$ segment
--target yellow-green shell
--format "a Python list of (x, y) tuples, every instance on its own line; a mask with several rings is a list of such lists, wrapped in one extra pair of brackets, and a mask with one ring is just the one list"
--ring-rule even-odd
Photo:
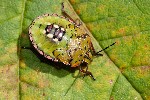
[[(42, 16), (40, 16), (33, 21), (29, 29), (29, 36), (32, 43), (36, 50), (45, 57), (54, 61), (61, 62), (67, 65), (71, 65), (71, 67), (76, 67), (80, 65), (80, 64), (84, 62), (89, 63), (92, 61), (91, 46), (91, 39), (89, 35), (83, 30), (82, 30), (78, 27), (70, 20), (63, 17), (59, 17), (58, 15), (54, 14), (52, 15), (46, 14)], [(58, 25), (58, 26), (62, 26), (64, 28), (66, 32), (61, 41), (60, 41), (56, 43), (51, 41), (45, 36), (44, 31), (47, 25), (54, 23)]]

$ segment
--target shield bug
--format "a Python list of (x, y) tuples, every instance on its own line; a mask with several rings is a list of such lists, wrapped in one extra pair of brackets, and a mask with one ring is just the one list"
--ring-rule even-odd
[[(87, 66), (85, 71), (81, 66), (81, 64), (86, 63), (87, 65), (91, 63), (92, 61), (93, 55), (101, 55), (101, 56), (103, 55), (99, 53), (103, 50), (96, 52), (95, 52), (91, 39), (91, 38), (87, 33), (86, 31), (81, 29), (79, 24), (76, 23), (63, 9), (64, 6), (62, 4), (62, 13), (66, 16), (59, 16), (56, 14), (45, 14), (36, 18), (31, 24), (29, 28), (29, 37), (31, 42), (33, 46), (38, 52), (40, 54), (44, 57), (55, 62), (61, 62), (72, 67), (78, 67), (80, 72), (83, 73), (84, 76), (88, 75), (92, 77), (95, 81), (95, 79), (90, 71), (87, 70), (88, 67)], [(109, 46), (111, 46), (115, 44), (114, 42), (113, 44)], [(103, 51), (104, 50), (108, 48), (107, 46)]]

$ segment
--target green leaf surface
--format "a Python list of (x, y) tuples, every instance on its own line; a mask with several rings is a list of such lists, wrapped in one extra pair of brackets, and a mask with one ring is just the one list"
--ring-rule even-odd
[[(68, 1), (54, 0), (18, 0), (20, 1), (13, 0), (9, 1), (1, 0), (0, 9), (0, 55), (1, 53), (0, 60), (0, 100), (14, 100), (18, 99), (27, 100), (93, 100), (150, 100), (150, 31), (150, 0), (122, 0), (118, 1), (114, 0), (72, 0)], [(78, 70), (72, 73), (71, 69), (67, 68), (57, 69), (55, 64), (49, 64), (41, 62), (39, 58), (30, 50), (25, 49), (21, 49), (22, 46), (31, 47), (28, 35), (28, 28), (32, 21), (38, 16), (48, 13), (50, 14), (55, 13), (61, 16), (61, 4), (63, 1), (65, 3), (65, 9), (70, 16), (74, 19), (80, 18), (83, 23), (81, 27), (91, 35), (94, 46), (97, 52), (102, 49), (115, 42), (117, 43), (102, 53), (105, 55), (102, 57), (94, 57), (93, 61), (88, 67), (93, 74), (97, 81), (93, 81), (90, 77), (81, 78), (83, 77), (76, 78), (78, 75)]]

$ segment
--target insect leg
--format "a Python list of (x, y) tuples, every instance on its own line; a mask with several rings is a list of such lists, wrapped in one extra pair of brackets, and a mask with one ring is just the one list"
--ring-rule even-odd
[(78, 18), (75, 20), (71, 18), (72, 17), (68, 15), (70, 14), (66, 14), (68, 13), (64, 10), (64, 2), (62, 2), (62, 9), (61, 10), (63, 15), (70, 19), (71, 20), (76, 24), (74, 25), (80, 26), (82, 24), (80, 20)]
[(78, 17), (75, 21), (76, 25), (78, 26), (82, 25), (82, 23), (79, 19)]
[(88, 67), (87, 65), (86, 70), (82, 69), (81, 65), (79, 68), (79, 71), (83, 73), (84, 73), (83, 79), (84, 77), (89, 75), (93, 80), (96, 80), (90, 71), (88, 71)]

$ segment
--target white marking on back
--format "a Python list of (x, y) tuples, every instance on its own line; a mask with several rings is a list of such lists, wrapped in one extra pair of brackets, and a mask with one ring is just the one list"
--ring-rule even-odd
[(56, 38), (54, 39), (53, 40), (53, 41), (58, 42), (58, 39)]
[(48, 34), (47, 37), (52, 38), (53, 38), (53, 34)]
[(47, 25), (51, 25), (52, 24), (48, 22)]
[(55, 29), (56, 28), (59, 28), (59, 26), (54, 24)]
[(43, 30), (43, 34), (47, 33), (45, 32), (47, 31)]
[(50, 29), (45, 30), (48, 32), (49, 30)]
[(64, 28), (61, 28), (62, 31), (65, 31)]
[(59, 33), (59, 37), (62, 37), (63, 33)]

